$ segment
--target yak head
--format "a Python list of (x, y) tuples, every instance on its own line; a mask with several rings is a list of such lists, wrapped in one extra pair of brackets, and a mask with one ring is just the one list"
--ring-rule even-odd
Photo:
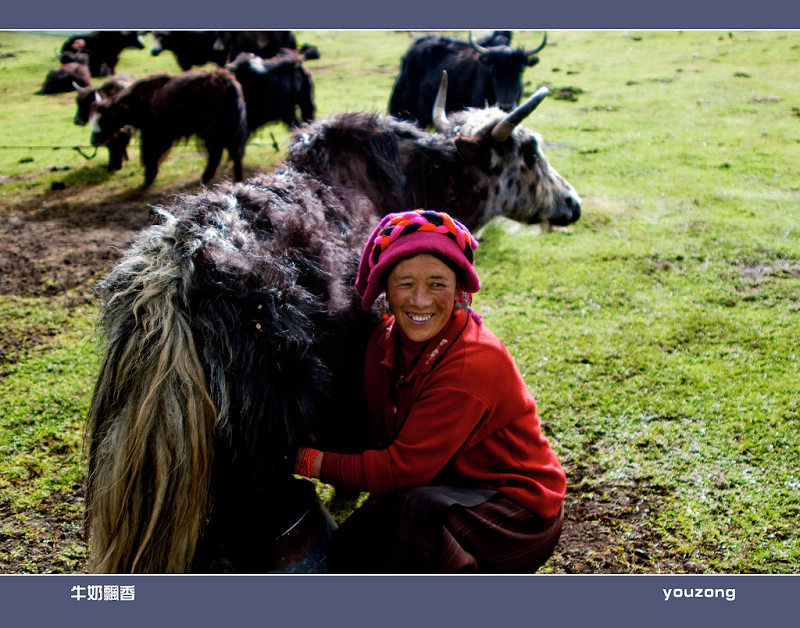
[(77, 110), (73, 120), (74, 124), (81, 126), (85, 126), (89, 121), (94, 103), (98, 102), (102, 99), (98, 90), (90, 86), (86, 87), (82, 87), (76, 83), (72, 83), (77, 92), (76, 100)]
[(94, 146), (104, 146), (114, 134), (117, 131), (126, 125), (131, 123), (131, 116), (128, 105), (125, 102), (117, 103), (112, 100), (96, 100), (91, 106), (89, 118), (89, 122), (91, 130), (91, 144)]
[(540, 223), (546, 228), (550, 225), (568, 225), (580, 219), (581, 199), (572, 185), (555, 170), (542, 151), (543, 140), (539, 134), (519, 125), (547, 95), (548, 89), (542, 86), (526, 101), (508, 114), (496, 106), (482, 109), (472, 108), (447, 115), (445, 109), (447, 76), (444, 72), (433, 113), (434, 125), (439, 132), (452, 141), (463, 165), (464, 177), (460, 186), (473, 188), (479, 200), (475, 205), (476, 216), (468, 222), (480, 227), (496, 216), (503, 216), (527, 224)]
[(522, 76), (526, 67), (531, 67), (537, 64), (540, 59), (535, 55), (545, 47), (547, 40), (546, 32), (541, 44), (533, 50), (527, 50), (523, 48), (512, 49), (509, 45), (502, 43), (498, 45), (482, 45), (475, 41), (470, 32), (469, 41), (472, 48), (478, 55), (478, 60), (487, 70), (490, 77), (492, 101), (504, 111), (509, 111), (516, 106), (522, 96)]

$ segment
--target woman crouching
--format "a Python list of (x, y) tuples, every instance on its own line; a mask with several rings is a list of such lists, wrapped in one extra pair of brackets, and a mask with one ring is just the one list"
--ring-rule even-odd
[(335, 573), (444, 573), (467, 572), (505, 573), (534, 572), (551, 556), (561, 532), (566, 482), (564, 471), (541, 430), (536, 404), (507, 349), (470, 308), (471, 297), (480, 287), (472, 253), (479, 244), (462, 224), (442, 212), (419, 210), (385, 215), (368, 241), (361, 259), (356, 286), (366, 311), (384, 294), (388, 311), (372, 335), (365, 355), (365, 392), (374, 434), (374, 448), (355, 455), (301, 448), (297, 455), (295, 472), (341, 488), (370, 492), (370, 500), (342, 523), (331, 540), (327, 569)]

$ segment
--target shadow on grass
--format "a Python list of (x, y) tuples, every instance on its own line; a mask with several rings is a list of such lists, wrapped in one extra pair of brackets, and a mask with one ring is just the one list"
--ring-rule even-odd
[(100, 162), (87, 167), (84, 167), (67, 171), (59, 182), (68, 187), (74, 187), (78, 188), (92, 186), (103, 185), (116, 175), (116, 173), (109, 171), (104, 163)]

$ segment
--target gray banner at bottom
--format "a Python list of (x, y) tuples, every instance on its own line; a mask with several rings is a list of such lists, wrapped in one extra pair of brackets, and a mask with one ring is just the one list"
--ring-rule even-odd
[(739, 576), (547, 576), (192, 576), (93, 576), (89, 575), (25, 576), (0, 576), (0, 601), (6, 626), (64, 625), (134, 627), (179, 622), (192, 628), (247, 625), (293, 626), (338, 625), (390, 628), (416, 628), (426, 626), (492, 627), (496, 626), (597, 625), (668, 627), (701, 625), (750, 626), (772, 620), (794, 620), (800, 589), (800, 576), (743, 575)]

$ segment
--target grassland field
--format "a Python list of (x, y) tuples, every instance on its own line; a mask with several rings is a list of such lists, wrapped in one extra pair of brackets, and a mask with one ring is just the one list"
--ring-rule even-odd
[[(581, 221), (550, 233), (498, 219), (483, 230), (476, 260), (483, 284), (474, 305), (510, 349), (537, 400), (545, 431), (568, 473), (565, 533), (544, 573), (800, 573), (800, 382), (800, 32), (788, 31), (551, 31), (539, 64), (524, 72), (525, 94), (546, 83), (552, 94), (524, 124), (542, 133), (548, 158), (584, 198)], [(0, 31), (0, 573), (80, 573), (86, 569), (87, 540), (83, 532), (84, 423), (100, 358), (93, 287), (139, 230), (152, 223), (151, 206), (168, 203), (174, 193), (197, 191), (205, 157), (194, 141), (174, 148), (152, 187), (143, 189), (136, 138), (123, 171), (107, 173), (103, 148), (90, 160), (89, 130), (73, 125), (74, 94), (36, 95), (65, 35)], [(306, 63), (313, 75), (319, 119), (343, 111), (385, 111), (400, 59), (414, 37), (406, 31), (297, 31), (299, 42), (318, 46), (322, 58)], [(249, 174), (273, 168), (285, 153), (290, 133), (282, 124), (263, 127), (249, 142), (244, 163)], [(124, 50), (117, 70), (138, 76), (180, 69), (170, 53), (151, 57), (149, 34), (145, 50)], [(536, 46), (541, 32), (515, 31), (513, 45)], [(231, 163), (222, 161), (217, 179), (231, 176)], [(320, 484), (325, 500), (333, 492)]]

